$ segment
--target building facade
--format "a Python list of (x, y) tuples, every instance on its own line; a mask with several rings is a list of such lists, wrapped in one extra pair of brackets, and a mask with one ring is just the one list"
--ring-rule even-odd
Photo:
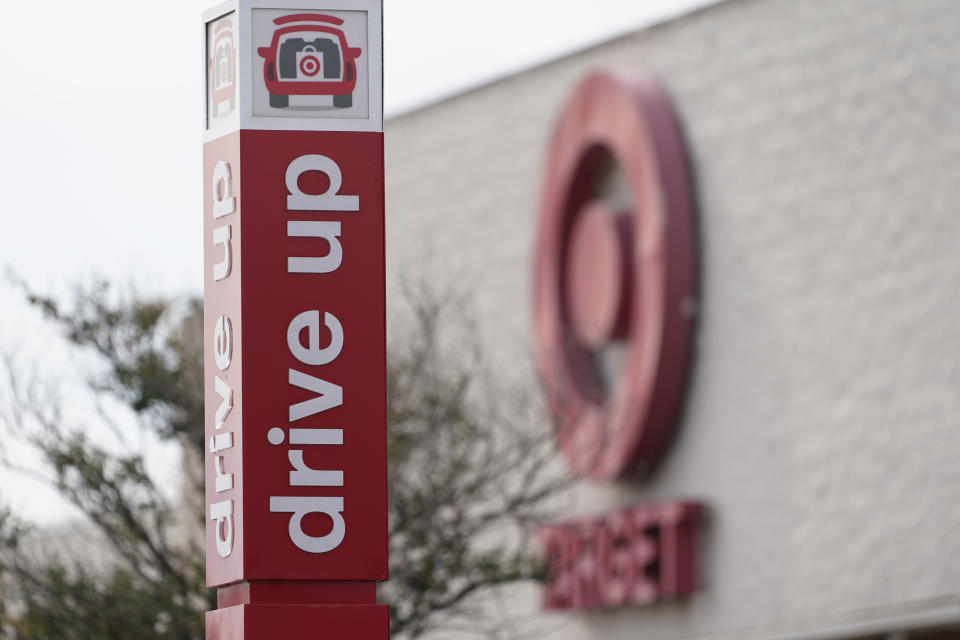
[(691, 372), (672, 443), (653, 473), (642, 482), (582, 482), (570, 506), (571, 516), (584, 517), (661, 499), (696, 499), (710, 509), (700, 537), (700, 586), (691, 598), (612, 611), (542, 612), (536, 589), (520, 593), (552, 639), (960, 638), (960, 228), (960, 3), (944, 0), (730, 0), (545, 64), (386, 122), (388, 274), (418, 273), (472, 292), (481, 336), (501, 379), (532, 388), (532, 293), (533, 254), (545, 159), (553, 125), (570, 92), (589, 71), (655, 75), (669, 95), (686, 142), (696, 195), (699, 283)]

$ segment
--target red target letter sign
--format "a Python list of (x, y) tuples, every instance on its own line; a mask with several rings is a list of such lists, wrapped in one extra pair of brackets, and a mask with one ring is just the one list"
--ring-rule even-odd
[(381, 0), (236, 0), (204, 14), (205, 65), (204, 222), (205, 268), (206, 526), (208, 586), (218, 588), (218, 609), (207, 614), (207, 639), (329, 636), (381, 640), (388, 635), (388, 608), (376, 604), (376, 583), (387, 578), (383, 180)]
[[(574, 472), (599, 481), (648, 474), (659, 459), (679, 414), (689, 363), (695, 293), (695, 234), (692, 190), (685, 150), (669, 101), (656, 82), (648, 78), (624, 79), (598, 71), (581, 81), (562, 111), (550, 142), (537, 233), (534, 281), (534, 311), (537, 360), (555, 419), (557, 443)], [(590, 609), (640, 605), (689, 595), (697, 587), (697, 530), (706, 506), (694, 501), (674, 501), (635, 507), (597, 519), (569, 521), (542, 527), (540, 533), (549, 568), (543, 603), (548, 609)]]

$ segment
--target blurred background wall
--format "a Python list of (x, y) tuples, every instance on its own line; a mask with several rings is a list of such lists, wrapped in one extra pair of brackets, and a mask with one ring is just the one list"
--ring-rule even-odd
[[(581, 484), (568, 511), (581, 516), (656, 498), (699, 497), (713, 513), (702, 538), (702, 590), (686, 602), (610, 613), (543, 615), (552, 638), (842, 638), (960, 623), (960, 320), (960, 46), (960, 4), (952, 0), (729, 0), (393, 118), (386, 123), (388, 271), (419, 273), (472, 293), (478, 325), (497, 375), (536, 394), (530, 355), (532, 250), (544, 156), (555, 116), (579, 78), (594, 69), (656, 74), (670, 94), (687, 140), (697, 190), (702, 294), (694, 364), (682, 423), (667, 456), (651, 479), (641, 484)], [(536, 608), (536, 591), (519, 595)]]

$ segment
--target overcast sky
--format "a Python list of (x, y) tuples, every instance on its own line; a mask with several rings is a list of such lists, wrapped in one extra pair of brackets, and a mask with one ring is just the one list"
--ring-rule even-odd
[[(194, 0), (137, 1), (123, 0), (50, 1), (6, 0), (0, 27), (0, 56), (4, 68), (0, 103), (0, 266), (13, 269), (39, 291), (62, 292), (70, 282), (97, 275), (163, 294), (201, 293), (201, 115), (203, 75), (199, 13), (216, 2)], [(385, 0), (385, 107), (388, 117), (591, 44), (715, 1), (711, 0), (593, 0), (588, 3), (565, 0)], [(36, 363), (40, 374), (65, 375), (63, 356), (12, 287), (0, 282), (0, 350), (18, 349), (21, 360)], [(51, 521), (63, 513), (60, 506), (33, 485), (0, 473), (0, 497), (35, 519)]]

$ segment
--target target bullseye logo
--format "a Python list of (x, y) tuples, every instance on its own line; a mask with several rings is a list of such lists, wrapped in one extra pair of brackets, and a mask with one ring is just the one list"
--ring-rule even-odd
[[(558, 446), (575, 472), (597, 479), (611, 479), (647, 471), (657, 460), (678, 417), (687, 375), (695, 298), (695, 234), (693, 200), (684, 147), (668, 98), (650, 78), (627, 81), (600, 72), (588, 76), (574, 91), (555, 127), (545, 172), (535, 250), (534, 311), (537, 362), (555, 421)], [(603, 190), (613, 172), (622, 176), (628, 197), (615, 197)]]
[(320, 64), (318, 59), (312, 55), (307, 55), (301, 58), (299, 66), (300, 70), (304, 75), (312, 77), (318, 73), (320, 69)]
[(228, 70), (225, 62), (220, 65), (219, 69), (220, 79), (221, 84), (225, 84), (228, 80)]

